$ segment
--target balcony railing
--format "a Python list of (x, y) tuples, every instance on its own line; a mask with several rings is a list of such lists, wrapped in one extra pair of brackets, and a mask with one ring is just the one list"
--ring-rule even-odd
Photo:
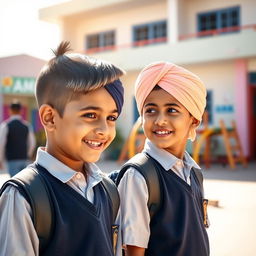
[(179, 36), (179, 40), (186, 40), (188, 39), (201, 37), (208, 36), (213, 36), (220, 35), (225, 33), (238, 32), (242, 30), (251, 29), (255, 30), (256, 32), (256, 24), (249, 24), (251, 25), (237, 26), (230, 27), (224, 28), (211, 30), (203, 31), (186, 35), (181, 35)]
[(91, 48), (86, 50), (87, 55), (88, 54), (92, 54), (107, 51), (128, 48), (134, 47), (138, 47), (155, 44), (162, 43), (168, 42), (167, 41), (167, 37), (162, 37), (160, 38), (144, 40), (137, 41), (130, 44), (119, 45), (115, 45), (100, 47)]
[[(113, 51), (123, 49), (139, 47), (143, 46), (152, 45), (160, 43), (165, 43), (169, 40), (168, 39), (167, 37), (163, 37), (159, 38), (146, 40), (142, 40), (128, 44), (118, 45), (114, 45), (101, 47), (91, 48), (86, 50), (87, 55), (88, 54), (94, 54), (107, 51)], [(249, 24), (251, 25), (237, 26), (231, 27), (212, 30), (203, 31), (190, 34), (182, 35), (179, 36), (178, 40), (181, 41), (209, 36), (214, 36), (232, 32), (239, 32), (243, 30), (246, 30), (251, 29), (255, 31), (256, 31), (256, 24)]]

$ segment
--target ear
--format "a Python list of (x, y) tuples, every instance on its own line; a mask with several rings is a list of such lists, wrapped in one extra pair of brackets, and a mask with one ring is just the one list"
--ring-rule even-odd
[(192, 116), (192, 127), (196, 128), (197, 127), (200, 125), (200, 121), (196, 119), (196, 118)]
[(40, 106), (39, 111), (39, 116), (42, 124), (47, 131), (53, 131), (56, 127), (56, 119), (57, 111), (51, 106), (47, 104), (44, 104)]
[(141, 126), (143, 125), (143, 117), (141, 115), (138, 117), (138, 121)]

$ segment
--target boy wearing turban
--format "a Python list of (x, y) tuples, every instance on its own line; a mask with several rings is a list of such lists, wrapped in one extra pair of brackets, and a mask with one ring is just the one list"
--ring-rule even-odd
[[(114, 256), (115, 247), (114, 238), (112, 233), (115, 226), (113, 222), (114, 211), (110, 196), (104, 184), (105, 176), (94, 163), (99, 159), (102, 152), (107, 148), (114, 138), (116, 133), (115, 128), (117, 119), (121, 111), (123, 103), (123, 88), (119, 78), (124, 72), (119, 68), (110, 63), (88, 57), (81, 54), (66, 54), (70, 49), (69, 42), (62, 42), (54, 53), (55, 57), (50, 60), (40, 72), (36, 85), (36, 97), (39, 108), (39, 116), (46, 133), (47, 141), (46, 146), (38, 149), (36, 160), (33, 166), (40, 178), (44, 182), (48, 192), (48, 196), (52, 206), (53, 222), (51, 229), (51, 235), (43, 248), (44, 241), (37, 234), (33, 221), (33, 211), (29, 199), (20, 186), (8, 182), (0, 198), (0, 255), (28, 255), (32, 256), (45, 255), (59, 255), (64, 256), (81, 255), (94, 256), (99, 255)], [(121, 254), (121, 249), (117, 251), (117, 255)], [(41, 223), (46, 226), (50, 223)], [(112, 188), (116, 189), (114, 183)]]
[(203, 197), (199, 181), (195, 173), (195, 169), (199, 170), (200, 168), (185, 150), (188, 139), (194, 140), (196, 135), (196, 129), (199, 125), (206, 105), (206, 90), (204, 84), (196, 75), (181, 67), (167, 62), (157, 62), (145, 67), (138, 76), (135, 87), (135, 96), (146, 140), (143, 152), (153, 161), (159, 178), (160, 188), (162, 197), (160, 207), (151, 219), (147, 204), (149, 196), (147, 185), (145, 179), (134, 167), (130, 167), (125, 173), (119, 184), (119, 189), (121, 200), (123, 244), (126, 246), (127, 256), (140, 256), (144, 255), (157, 256), (209, 256), (209, 246), (208, 237), (204, 226)]

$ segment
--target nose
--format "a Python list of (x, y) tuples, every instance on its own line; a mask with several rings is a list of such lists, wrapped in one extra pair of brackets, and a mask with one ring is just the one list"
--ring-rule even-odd
[(107, 122), (104, 120), (100, 120), (98, 123), (98, 124), (95, 130), (96, 134), (101, 135), (106, 135), (108, 133), (109, 129)]
[(163, 126), (166, 125), (167, 121), (166, 117), (164, 113), (159, 113), (156, 118), (155, 120), (155, 124), (159, 126)]

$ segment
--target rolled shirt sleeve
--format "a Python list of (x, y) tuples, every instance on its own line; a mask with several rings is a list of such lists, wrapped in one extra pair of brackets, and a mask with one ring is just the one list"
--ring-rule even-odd
[(139, 247), (143, 248), (147, 248), (150, 234), (150, 217), (147, 204), (148, 200), (148, 191), (146, 182), (144, 178), (137, 170), (133, 168), (129, 168), (124, 175), (121, 180), (119, 184), (118, 189), (120, 194), (121, 204), (121, 221), (122, 235), (123, 245), (130, 245)]
[(18, 190), (11, 186), (8, 186), (0, 198), (0, 228), (1, 232), (0, 239), (0, 256), (12, 255), (27, 256), (38, 256), (39, 241), (33, 223), (31, 216), (31, 207), (25, 199), (19, 192)]

